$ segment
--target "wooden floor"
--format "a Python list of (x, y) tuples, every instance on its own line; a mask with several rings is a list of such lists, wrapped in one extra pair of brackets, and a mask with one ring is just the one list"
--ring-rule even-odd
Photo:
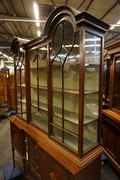
[[(4, 116), (0, 116), (0, 180), (5, 180), (3, 171), (2, 167), (3, 165), (8, 163), (12, 161), (12, 153), (11, 148), (10, 131), (10, 124), (8, 118)], [(109, 162), (108, 160), (104, 160), (104, 162), (102, 159), (101, 164), (101, 179), (99, 180), (120, 180), (120, 176), (115, 170)], [(16, 153), (16, 159), (18, 155)], [(18, 179), (21, 180), (23, 179)], [(6, 115), (7, 117), (7, 114)]]

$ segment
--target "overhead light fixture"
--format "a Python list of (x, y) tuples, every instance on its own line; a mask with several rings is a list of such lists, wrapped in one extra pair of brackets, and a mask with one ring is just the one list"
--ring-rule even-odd
[(119, 26), (120, 22), (120, 21), (118, 21), (117, 23)]
[(8, 57), (10, 58), (8, 59), (13, 61), (14, 59), (12, 57)]
[(41, 34), (41, 31), (38, 30), (38, 38)]
[(88, 38), (90, 39), (85, 39), (85, 41), (100, 41), (100, 38)]
[(110, 29), (111, 30), (115, 28), (114, 26), (111, 26)]
[[(39, 19), (39, 12), (38, 5), (35, 1), (33, 4), (33, 5), (35, 17), (36, 20), (40, 20)], [(40, 24), (38, 21), (36, 21), (36, 22), (36, 24), (39, 28)]]
[(2, 55), (7, 58), (9, 57), (5, 54)]

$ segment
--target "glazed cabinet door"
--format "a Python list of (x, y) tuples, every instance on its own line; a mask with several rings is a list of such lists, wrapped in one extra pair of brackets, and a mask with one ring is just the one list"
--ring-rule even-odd
[(30, 106), (31, 112), (30, 110), (31, 122), (32, 123), (47, 132), (48, 132), (48, 95), (47, 76), (47, 47), (46, 45), (42, 47), (31, 51), (30, 50), (28, 55), (30, 62), (30, 99), (31, 101)]
[(16, 91), (16, 111), (17, 115), (24, 119), (25, 121), (26, 119), (26, 89), (25, 74), (25, 61), (24, 52), (21, 52), (19, 51), (15, 58), (15, 75)]
[(89, 32), (85, 32), (85, 54), (84, 73), (84, 98), (82, 102), (83, 105), (84, 103), (83, 109), (84, 113), (83, 114), (83, 152), (90, 148), (98, 143), (98, 133), (99, 135), (98, 129), (99, 121), (100, 103), (100, 87), (101, 79), (100, 81), (101, 65), (101, 56), (100, 52), (101, 44), (101, 39), (100, 37)]
[(68, 21), (64, 22), (66, 23), (61, 23), (56, 29), (52, 43), (50, 43), (50, 61), (49, 74), (50, 99), (49, 97), (50, 105), (50, 136), (60, 142), (64, 146), (69, 148), (78, 153), (79, 145), (78, 146), (79, 138), (79, 127), (80, 123), (79, 118), (79, 101), (80, 97), (79, 92), (79, 70), (80, 72), (79, 65), (80, 61), (79, 56), (79, 37), (80, 39), (79, 32), (75, 33), (71, 23)]

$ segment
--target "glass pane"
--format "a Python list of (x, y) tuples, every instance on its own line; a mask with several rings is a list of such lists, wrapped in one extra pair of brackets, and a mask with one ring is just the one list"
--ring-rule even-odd
[(67, 22), (62, 23), (57, 27), (55, 32), (54, 35), (53, 41), (51, 44), (51, 55), (51, 59), (50, 74), (52, 87), (51, 88), (51, 111), (50, 109), (51, 115), (51, 135), (58, 140), (63, 144), (68, 146), (74, 150), (78, 151), (78, 125), (79, 121), (78, 118), (78, 114), (79, 106), (78, 108), (79, 94), (79, 41), (79, 34), (77, 33), (75, 34), (72, 26), (70, 22), (66, 21)]
[(116, 110), (120, 111), (120, 57), (117, 57), (115, 61), (115, 65), (114, 76), (114, 85), (113, 100), (113, 108), (118, 109)]
[(43, 110), (40, 109), (39, 111), (36, 107), (31, 106), (32, 110), (31, 108), (32, 113), (31, 114), (32, 118), (31, 116), (32, 120), (33, 124), (34, 123), (39, 127), (41, 127), (47, 131), (47, 126), (48, 128), (47, 121), (47, 112)]
[(20, 96), (21, 98), (20, 93), (20, 68), (18, 66), (16, 69), (16, 83), (17, 87), (16, 85), (17, 94), (16, 92), (17, 96), (17, 107), (20, 101)]
[(25, 75), (25, 65), (24, 52), (19, 52), (18, 55), (17, 55), (15, 60), (16, 64), (15, 71), (16, 69), (16, 81), (17, 97), (17, 114), (22, 117), (22, 118), (26, 120), (26, 90)]
[(103, 72), (103, 103), (102, 101), (103, 108), (106, 107), (104, 108), (108, 107), (109, 101), (109, 92), (110, 78), (110, 59), (106, 59), (105, 61), (104, 59)]
[(102, 105), (106, 105), (106, 97), (107, 99), (106, 95), (106, 91), (107, 79), (107, 60), (104, 60), (103, 71), (103, 100)]
[[(53, 124), (58, 125), (56, 126), (62, 127), (62, 117), (60, 117), (60, 112), (57, 117), (57, 114), (58, 113), (54, 114), (53, 119)], [(56, 111), (57, 113), (57, 110)]]
[(100, 60), (100, 56), (101, 42), (101, 38), (98, 37), (90, 33), (86, 32), (85, 39), (85, 75), (84, 94), (84, 121), (83, 138), (84, 136), (83, 145), (83, 150), (85, 150), (89, 148), (97, 143), (98, 127), (98, 121), (99, 103), (99, 78)]
[(76, 151), (78, 151), (78, 138), (74, 136), (73, 135), (66, 132), (64, 132), (64, 143)]
[(62, 130), (54, 126), (52, 126), (53, 130), (52, 131), (52, 136), (57, 139), (57, 140), (62, 141)]
[(78, 124), (65, 120), (64, 122), (64, 126), (65, 130), (66, 130), (73, 133), (77, 135), (78, 133)]
[(30, 64), (30, 77), (31, 95), (31, 121), (36, 125), (46, 131), (48, 131), (48, 115), (47, 90), (47, 59), (46, 54), (47, 56), (47, 50), (46, 46), (44, 47), (42, 47), (29, 52)]
[(37, 97), (37, 88), (36, 87), (32, 87), (31, 85), (31, 106), (33, 106), (37, 107), (38, 106)]
[(30, 83), (33, 88), (33, 86), (36, 87), (37, 85), (37, 59), (36, 61), (32, 61), (34, 62), (30, 61)]

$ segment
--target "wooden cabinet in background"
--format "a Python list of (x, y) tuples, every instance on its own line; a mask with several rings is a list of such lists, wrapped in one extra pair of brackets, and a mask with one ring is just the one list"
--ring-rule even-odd
[[(29, 180), (33, 179), (50, 180), (89, 180), (100, 180), (101, 160), (101, 156), (103, 149), (100, 143), (101, 141), (101, 126), (102, 104), (102, 77), (104, 42), (104, 34), (110, 26), (86, 12), (79, 12), (68, 6), (60, 6), (53, 11), (46, 22), (43, 33), (40, 37), (21, 45), (17, 38), (13, 39), (11, 46), (12, 52), (15, 56), (15, 78), (16, 100), (16, 116), (10, 118), (10, 122), (16, 127), (15, 133), (16, 135), (13, 134), (13, 129), (11, 128), (12, 145), (19, 153), (22, 158), (26, 160), (25, 167), (24, 177)], [(13, 139), (17, 136), (18, 138), (18, 143)], [(20, 136), (22, 139), (18, 146), (19, 138)], [(20, 145), (24, 152), (25, 153), (20, 152)]]
[(4, 83), (4, 75), (0, 75), (0, 105), (4, 104), (5, 102), (5, 93), (4, 90), (5, 92), (4, 86), (5, 88)]
[(16, 104), (15, 99), (15, 75), (14, 74), (10, 74), (9, 77), (8, 90), (8, 96), (9, 108), (11, 108), (15, 109), (16, 107), (16, 106), (15, 102)]
[(1, 83), (1, 89), (3, 86), (4, 92), (4, 100), (3, 104), (5, 104), (5, 102), (8, 107), (8, 89), (9, 75), (9, 69), (7, 68), (2, 68), (0, 71), (0, 75), (1, 75), (3, 79), (3, 83)]
[(16, 103), (15, 100), (15, 78), (14, 74), (10, 74), (9, 71), (9, 69), (7, 68), (2, 68), (0, 72), (0, 100), (1, 112), (0, 114), (2, 114), (8, 110), (12, 109), (10, 108), (15, 109), (16, 105), (14, 104)]
[(5, 72), (0, 71), (0, 115), (1, 115), (6, 112), (9, 108), (8, 107), (8, 75), (6, 74), (3, 73)]
[(103, 126), (104, 124), (103, 133), (103, 145), (105, 153), (105, 154), (107, 157), (117, 170), (120, 174), (120, 41), (117, 42), (112, 44), (106, 47), (107, 50), (110, 57), (110, 74), (109, 93), (109, 101), (108, 108), (103, 110), (102, 112), (103, 116)]

